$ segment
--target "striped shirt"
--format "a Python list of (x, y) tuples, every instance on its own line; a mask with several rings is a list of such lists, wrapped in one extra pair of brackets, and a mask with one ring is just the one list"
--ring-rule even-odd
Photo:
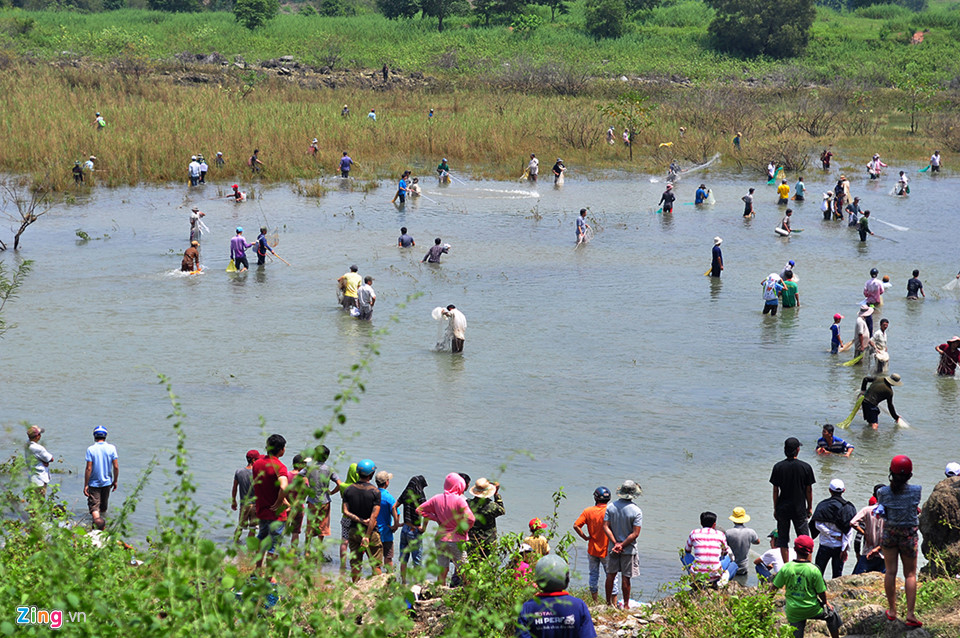
[(724, 533), (714, 528), (698, 528), (691, 532), (686, 542), (685, 551), (694, 555), (694, 562), (690, 568), (693, 573), (712, 574), (721, 571), (720, 558), (729, 551)]

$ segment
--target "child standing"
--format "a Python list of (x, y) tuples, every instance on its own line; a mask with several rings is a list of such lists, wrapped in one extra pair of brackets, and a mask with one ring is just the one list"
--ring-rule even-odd
[(842, 349), (846, 347), (841, 338), (840, 337), (840, 323), (844, 317), (837, 312), (834, 316), (834, 323), (830, 326), (831, 334), (831, 354), (837, 354)]
[(543, 537), (543, 532), (547, 529), (547, 525), (540, 518), (535, 518), (529, 521), (528, 527), (531, 533), (529, 537), (525, 538), (523, 542), (529, 545), (532, 549), (534, 559), (544, 556), (550, 553), (550, 548), (547, 539)]
[(882, 548), (886, 570), (884, 583), (888, 606), (885, 612), (887, 620), (894, 621), (897, 617), (897, 599), (896, 584), (898, 569), (898, 562), (902, 561), (907, 610), (904, 622), (908, 628), (921, 627), (923, 623), (916, 618), (915, 611), (917, 580), (918, 513), (921, 496), (921, 486), (908, 484), (913, 469), (911, 459), (903, 454), (892, 458), (889, 472), (890, 484), (879, 489), (877, 493), (878, 502), (877, 515), (884, 519), (884, 527), (882, 539)]

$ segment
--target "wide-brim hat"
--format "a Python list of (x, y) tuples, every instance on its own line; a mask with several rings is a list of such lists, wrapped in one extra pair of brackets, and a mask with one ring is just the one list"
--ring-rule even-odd
[(474, 485), (470, 488), (469, 493), (478, 498), (490, 498), (496, 493), (496, 486), (487, 479), (482, 477), (477, 479)]
[(874, 311), (873, 307), (868, 306), (865, 308), (861, 306), (859, 311), (858, 316), (863, 317), (867, 317), (872, 315)]
[(949, 343), (960, 342), (960, 336), (954, 336), (947, 340), (948, 345)]
[(721, 244), (723, 240), (721, 237), (718, 236), (713, 239), (713, 241), (715, 246), (719, 245)]
[(892, 374), (884, 378), (884, 380), (888, 385), (895, 386), (901, 386), (902, 384), (901, 378), (899, 374)]
[(642, 490), (641, 487), (631, 480), (625, 480), (617, 490), (617, 495), (621, 498), (628, 500), (632, 500), (642, 494)]
[(751, 517), (748, 515), (743, 507), (737, 507), (733, 509), (732, 515), (728, 519), (737, 524), (743, 524), (750, 521)]

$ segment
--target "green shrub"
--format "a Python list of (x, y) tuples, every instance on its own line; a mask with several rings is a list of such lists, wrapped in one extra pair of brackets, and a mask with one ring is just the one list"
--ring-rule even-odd
[(626, 6), (623, 0), (586, 0), (585, 9), (585, 27), (587, 32), (597, 40), (607, 38), (619, 38), (627, 32), (629, 26), (626, 19)]
[(853, 12), (856, 16), (869, 19), (884, 20), (897, 19), (912, 15), (911, 11), (902, 6), (893, 4), (877, 4), (858, 8)]
[(698, 0), (686, 0), (676, 4), (664, 5), (652, 10), (644, 22), (648, 24), (667, 27), (680, 27), (701, 28), (707, 25), (713, 18), (715, 14), (713, 10)]
[(747, 56), (765, 55), (776, 58), (794, 57), (803, 53), (809, 39), (810, 28), (816, 15), (812, 0), (708, 0), (708, 4), (716, 10), (716, 15), (708, 28), (715, 45), (720, 50)]
[(237, 0), (234, 9), (234, 14), (237, 21), (246, 28), (252, 30), (256, 30), (265, 25), (279, 13), (279, 4), (278, 0)]

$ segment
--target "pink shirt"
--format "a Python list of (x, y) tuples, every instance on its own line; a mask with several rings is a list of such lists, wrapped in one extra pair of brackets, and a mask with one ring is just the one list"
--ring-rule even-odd
[[(466, 486), (462, 478), (458, 474), (452, 473), (446, 477), (444, 484), (444, 493), (434, 496), (417, 508), (418, 513), (428, 519), (435, 521), (439, 524), (438, 540), (447, 542), (458, 541), (466, 541), (468, 537), (468, 530), (475, 524), (475, 517), (462, 495)], [(460, 525), (465, 521), (466, 526)]]
[(685, 551), (693, 554), (695, 560), (691, 567), (691, 571), (695, 573), (712, 574), (721, 571), (720, 558), (729, 551), (724, 533), (714, 528), (700, 528), (692, 531), (687, 539)]

